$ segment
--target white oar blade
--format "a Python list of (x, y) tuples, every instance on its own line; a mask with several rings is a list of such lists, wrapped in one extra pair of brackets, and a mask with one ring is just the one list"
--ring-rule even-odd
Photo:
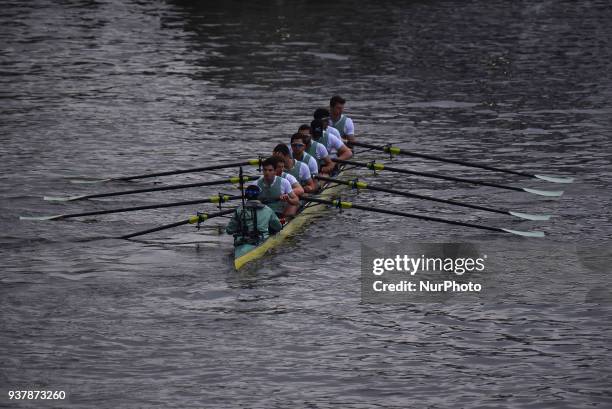
[(570, 177), (557, 177), (542, 175), (537, 175), (536, 173), (535, 178), (554, 183), (563, 183), (567, 184), (569, 183), (573, 183), (575, 179)]
[(549, 220), (553, 216), (549, 215), (537, 215), (518, 212), (510, 211), (508, 213), (511, 215), (522, 219), (534, 221), (545, 221)]
[(63, 215), (53, 215), (49, 216), (20, 216), (19, 218), (20, 220), (39, 221), (55, 220), (63, 217)]
[(535, 189), (527, 188), (523, 188), (523, 191), (537, 195), (549, 197), (558, 197), (560, 196), (565, 192), (561, 191), (551, 191)]
[(501, 230), (505, 231), (505, 232), (517, 235), (524, 237), (538, 238), (545, 237), (545, 233), (541, 231), (520, 231), (509, 229), (502, 228)]
[(111, 178), (108, 179), (95, 179), (91, 180), (83, 179), (76, 179), (70, 180), (71, 183), (78, 184), (92, 184), (108, 182), (108, 181), (114, 180)]
[(80, 195), (82, 196), (75, 196), (61, 197), (45, 196), (44, 195), (43, 200), (48, 201), (58, 201), (62, 202), (73, 201), (81, 199), (87, 196), (83, 195)]

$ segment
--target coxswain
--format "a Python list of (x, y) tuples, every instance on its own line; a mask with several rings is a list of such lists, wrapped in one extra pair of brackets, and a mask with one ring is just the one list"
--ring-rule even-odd
[(333, 170), (335, 165), (332, 161), (328, 151), (324, 145), (312, 139), (311, 129), (309, 125), (304, 124), (299, 127), (298, 133), (302, 134), (305, 147), (305, 152), (316, 159), (319, 171), (318, 173), (324, 176), (329, 176)]
[(304, 136), (299, 132), (292, 135), (291, 140), (291, 146), (292, 154), (293, 158), (306, 164), (310, 170), (311, 176), (316, 176), (319, 172), (318, 165), (316, 159), (307, 153), (305, 151), (305, 147)]
[(279, 159), (275, 157), (271, 157), (264, 160), (262, 164), (263, 174), (256, 182), (261, 190), (259, 197), (260, 201), (268, 206), (276, 213), (284, 217), (289, 216), (293, 216), (297, 212), (299, 204), (299, 199), (294, 193), (289, 181), (276, 175), (276, 165)]
[(244, 194), (246, 201), (243, 206), (238, 207), (232, 216), (229, 223), (226, 228), (226, 233), (234, 235), (234, 246), (238, 246), (248, 244), (255, 246), (264, 241), (270, 235), (279, 232), (283, 226), (274, 211), (259, 200), (261, 190), (258, 185), (250, 185), (245, 189)]
[(310, 170), (306, 164), (292, 158), (288, 147), (283, 143), (279, 143), (274, 149), (272, 155), (280, 159), (279, 163), (276, 167), (276, 176), (281, 176), (288, 180), (295, 194), (300, 197), (305, 193), (303, 192), (310, 193), (316, 192), (317, 186), (310, 173)]
[(341, 138), (348, 140), (349, 143), (355, 141), (353, 120), (344, 114), (344, 108), (346, 101), (345, 99), (335, 94), (330, 100), (330, 125), (339, 131)]
[(310, 128), (313, 140), (314, 140), (322, 144), (326, 147), (332, 158), (337, 158), (343, 160), (349, 160), (353, 155), (351, 150), (345, 145), (339, 137), (334, 134), (327, 131), (326, 128), (326, 121), (321, 119), (316, 119), (311, 122)]

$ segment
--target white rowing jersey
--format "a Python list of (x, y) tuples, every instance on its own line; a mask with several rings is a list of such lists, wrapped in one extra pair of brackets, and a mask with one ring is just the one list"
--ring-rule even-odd
[(297, 160), (293, 160), (294, 166), (290, 169), (285, 169), (285, 173), (297, 180), (301, 185), (305, 185), (309, 182), (312, 177), (310, 170), (307, 164), (303, 162)]
[(340, 132), (337, 129), (330, 125), (324, 130), (328, 132), (328, 134), (332, 134), (338, 137), (338, 139), (342, 139), (341, 138)]
[[(276, 180), (276, 178), (280, 178), (281, 179), (281, 183), (280, 187), (281, 191), (281, 194), (288, 194), (293, 192), (292, 186), (288, 179), (283, 178), (276, 176), (272, 184), (273, 185)], [(264, 177), (260, 176), (258, 180), (255, 182), (258, 184), (265, 184)]]
[(299, 184), (298, 180), (292, 175), (290, 173), (284, 172), (283, 171), (282, 177), (286, 179), (290, 182), (291, 186), (296, 185), (294, 184)]
[[(326, 148), (328, 151), (331, 158), (336, 158), (338, 151), (344, 144), (339, 135), (339, 132), (335, 128), (331, 127), (327, 127), (324, 132), (324, 136), (318, 142), (325, 141), (326, 143)], [(325, 133), (327, 137), (325, 139)]]
[[(313, 157), (310, 155), (308, 155), (308, 163), (306, 163), (308, 167), (311, 174), (312, 175), (318, 175), (318, 167), (317, 160)], [(304, 155), (307, 155), (305, 152)]]
[(326, 159), (330, 157), (329, 153), (325, 145), (325, 144), (319, 142), (313, 139), (312, 138), (310, 146), (305, 149), (307, 153), (315, 158), (319, 169), (324, 165)]
[[(317, 161), (322, 161), (324, 158), (329, 156), (329, 153), (326, 147), (326, 146), (321, 143), (318, 143), (316, 140), (312, 139), (311, 144), (312, 145), (310, 146), (315, 145), (315, 155), (314, 155)], [(312, 153), (308, 152), (309, 153), (313, 156)]]
[(342, 114), (338, 121), (335, 121), (330, 117), (329, 121), (331, 126), (337, 129), (340, 133), (342, 137), (346, 137), (348, 135), (354, 135), (355, 131), (354, 130), (354, 125), (352, 119), (347, 116)]

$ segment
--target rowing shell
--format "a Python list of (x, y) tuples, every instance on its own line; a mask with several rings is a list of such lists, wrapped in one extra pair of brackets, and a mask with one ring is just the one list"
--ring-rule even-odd
[[(270, 236), (264, 241), (256, 246), (249, 244), (243, 244), (235, 247), (234, 254), (234, 266), (237, 271), (247, 264), (259, 259), (272, 249), (278, 247), (288, 238), (300, 232), (309, 221), (315, 216), (325, 210), (325, 207), (310, 202), (302, 206), (296, 216), (288, 223), (283, 228), (280, 232)], [(330, 199), (339, 194), (342, 190), (346, 189), (346, 185), (337, 185), (330, 182), (324, 184), (321, 191), (317, 196), (323, 199)], [(342, 173), (341, 170), (338, 174)]]

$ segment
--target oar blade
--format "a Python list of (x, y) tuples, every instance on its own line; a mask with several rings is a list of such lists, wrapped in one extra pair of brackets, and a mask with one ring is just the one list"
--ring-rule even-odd
[(536, 189), (526, 188), (522, 188), (523, 191), (533, 194), (548, 197), (559, 197), (565, 192), (563, 191), (552, 191)]
[(83, 195), (80, 195), (82, 196), (73, 196), (61, 197), (45, 196), (44, 195), (43, 200), (48, 201), (54, 201), (63, 202), (74, 201), (79, 200), (87, 196)]
[(19, 220), (36, 221), (42, 221), (55, 220), (60, 219), (64, 217), (64, 215), (51, 215), (49, 216), (19, 216)]
[(508, 213), (511, 215), (522, 219), (534, 221), (548, 221), (553, 216), (549, 215), (540, 215), (530, 214), (519, 212), (509, 211)]
[(503, 228), (501, 230), (508, 233), (524, 237), (536, 238), (540, 238), (545, 237), (545, 233), (541, 231), (521, 231)]
[(571, 177), (559, 177), (553, 176), (539, 175), (535, 174), (534, 177), (538, 179), (554, 183), (558, 183), (567, 184), (572, 183), (576, 180), (575, 179)]

